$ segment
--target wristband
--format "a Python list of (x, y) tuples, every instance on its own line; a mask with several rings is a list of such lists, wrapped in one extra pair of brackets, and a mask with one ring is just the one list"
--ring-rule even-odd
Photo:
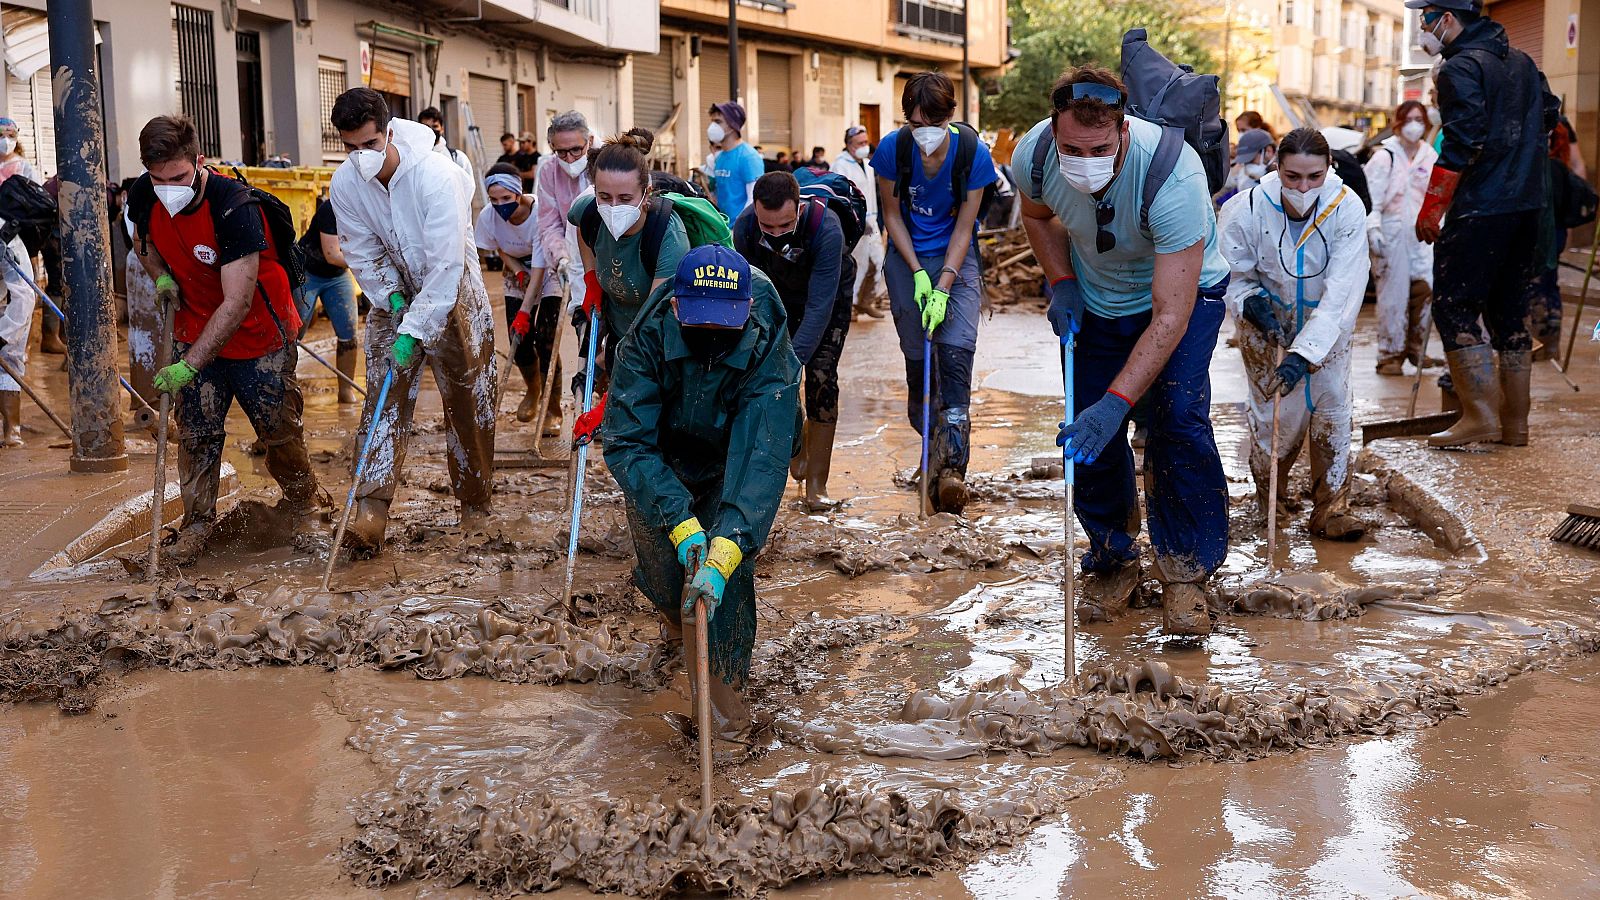
[(669, 534), (669, 539), (675, 547), (680, 544), (686, 539), (694, 534), (702, 532), (703, 528), (696, 517), (691, 516), (673, 528)]
[(1051, 282), (1051, 288), (1065, 281), (1076, 281), (1075, 274), (1067, 274)]
[(718, 536), (711, 540), (709, 553), (705, 561), (705, 565), (709, 566), (721, 574), (725, 579), (730, 578), (742, 561), (742, 552), (735, 543), (726, 538)]
[(1134, 406), (1134, 402), (1122, 394), (1112, 389), (1107, 388), (1107, 393), (1124, 401), (1130, 407)]

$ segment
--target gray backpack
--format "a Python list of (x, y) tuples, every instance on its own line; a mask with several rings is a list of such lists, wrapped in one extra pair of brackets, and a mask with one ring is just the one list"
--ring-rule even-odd
[[(1142, 232), (1149, 233), (1149, 211), (1157, 193), (1172, 173), (1185, 142), (1199, 154), (1212, 195), (1223, 188), (1229, 168), (1228, 124), (1220, 117), (1221, 102), (1218, 76), (1196, 74), (1189, 65), (1174, 64), (1148, 44), (1146, 29), (1138, 28), (1126, 32), (1121, 47), (1121, 75), (1127, 95), (1127, 113), (1163, 127), (1163, 134), (1154, 153), (1144, 181), (1139, 221)], [(1042, 203), (1042, 184), (1047, 165), (1056, 151), (1055, 142), (1042, 132), (1036, 142), (1033, 155), (1031, 200)], [(1047, 119), (1034, 129), (1048, 132), (1049, 124)]]

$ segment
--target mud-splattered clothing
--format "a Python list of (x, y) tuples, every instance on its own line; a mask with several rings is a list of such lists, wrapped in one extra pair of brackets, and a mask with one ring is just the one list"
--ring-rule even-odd
[[(1434, 247), (1416, 238), (1415, 223), (1437, 154), (1428, 144), (1420, 144), (1414, 155), (1408, 157), (1399, 137), (1390, 136), (1376, 149), (1364, 168), (1374, 207), (1367, 218), (1367, 231), (1379, 233), (1382, 253), (1374, 255), (1380, 362), (1386, 358), (1417, 358), (1421, 352), (1422, 337), (1421, 320), (1424, 303), (1415, 302), (1414, 295), (1432, 292)], [(1415, 283), (1424, 282), (1420, 292)]]
[[(0, 297), (0, 338), (6, 342), (0, 353), (10, 367), (20, 375), (25, 376), (29, 335), (37, 297), (31, 286), (13, 266), (5, 264), (3, 276), (4, 295)], [(3, 250), (25, 270), (31, 265), (21, 238), (13, 238)], [(20, 385), (0, 370), (0, 391), (21, 391)]]
[(744, 558), (733, 574), (709, 634), (713, 672), (725, 682), (742, 685), (748, 676), (755, 633), (754, 560), (766, 540), (786, 486), (789, 459), (797, 452), (799, 367), (788, 336), (783, 305), (773, 285), (755, 269), (752, 313), (735, 347), (714, 363), (702, 363), (690, 350), (669, 304), (671, 282), (657, 290), (631, 334), (619, 344), (604, 424), (606, 463), (624, 491), (638, 560), (635, 582), (669, 621), (678, 623), (684, 576), (668, 531), (693, 515), (710, 534), (734, 541)]
[(1480, 216), (1464, 219), (1447, 216), (1436, 246), (1433, 309), (1434, 323), (1447, 352), (1488, 342), (1499, 352), (1531, 350), (1532, 344), (1526, 321), (1528, 309), (1527, 285), (1532, 273), (1541, 209), (1496, 216)]
[[(179, 480), (185, 511), (183, 525), (214, 521), (220, 469), (226, 437), (226, 419), (236, 399), (266, 449), (266, 468), (282, 489), (284, 499), (293, 504), (310, 504), (319, 489), (310, 465), (302, 427), (303, 396), (295, 374), (299, 349), (291, 342), (270, 353), (251, 359), (217, 358), (200, 370), (195, 379), (178, 393), (175, 413), (180, 435)], [(174, 358), (181, 358), (191, 345), (182, 342), (174, 343)]]

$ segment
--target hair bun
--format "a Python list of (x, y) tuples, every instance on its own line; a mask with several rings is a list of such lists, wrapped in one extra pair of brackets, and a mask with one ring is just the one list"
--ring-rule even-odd
[(638, 127), (629, 130), (617, 138), (617, 141), (633, 147), (642, 153), (648, 154), (653, 145), (654, 135), (650, 130)]

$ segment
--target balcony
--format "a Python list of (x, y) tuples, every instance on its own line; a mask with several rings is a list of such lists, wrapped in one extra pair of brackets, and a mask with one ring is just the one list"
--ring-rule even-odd
[(953, 2), (946, 0), (893, 0), (892, 5), (894, 30), (898, 34), (916, 39), (957, 46), (963, 43), (966, 13), (964, 0)]

